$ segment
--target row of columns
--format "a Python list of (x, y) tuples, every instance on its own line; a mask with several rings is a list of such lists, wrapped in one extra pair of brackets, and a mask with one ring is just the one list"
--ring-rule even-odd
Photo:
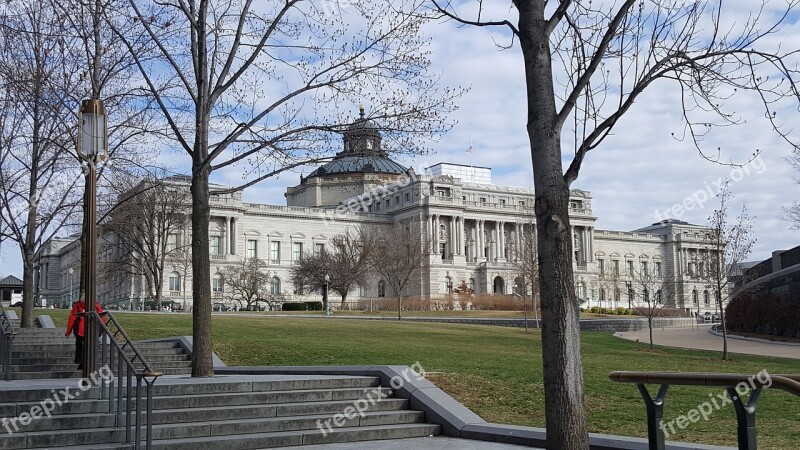
[[(488, 258), (492, 260), (504, 260), (508, 258), (513, 258), (515, 252), (522, 252), (522, 239), (518, 238), (522, 235), (525, 224), (518, 222), (490, 221), (474, 219), (474, 225), (467, 236), (466, 219), (462, 216), (446, 216), (438, 214), (431, 214), (428, 218), (428, 227), (433, 252), (441, 255), (441, 244), (446, 243), (443, 259), (448, 259), (453, 255), (465, 255), (470, 261), (479, 258)], [(508, 223), (513, 223), (511, 244), (507, 241), (506, 229)], [(442, 225), (447, 234), (443, 239), (441, 235)]]
[(224, 247), (222, 250), (224, 255), (237, 255), (237, 248), (236, 229), (238, 220), (234, 217), (224, 217), (222, 246)]

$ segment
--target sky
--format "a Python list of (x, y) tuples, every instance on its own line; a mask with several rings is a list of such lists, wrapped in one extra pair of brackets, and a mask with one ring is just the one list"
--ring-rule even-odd
[[(790, 224), (780, 218), (781, 208), (800, 198), (793, 172), (784, 159), (791, 151), (790, 147), (768, 128), (757, 100), (753, 98), (736, 99), (730, 106), (745, 123), (741, 125), (717, 130), (703, 144), (709, 148), (721, 147), (724, 157), (742, 163), (756, 150), (760, 151), (758, 158), (742, 168), (720, 165), (704, 160), (690, 141), (675, 139), (683, 133), (679, 92), (675, 83), (659, 82), (649, 87), (600, 146), (588, 154), (579, 176), (571, 187), (591, 192), (596, 229), (631, 231), (669, 217), (704, 225), (718, 203), (714, 197), (718, 180), (731, 178), (734, 197), (731, 213), (735, 218), (744, 203), (755, 217), (754, 230), (757, 241), (749, 260), (761, 260), (769, 257), (774, 250), (790, 248), (800, 244), (800, 232), (790, 230)], [(422, 173), (425, 167), (441, 162), (491, 167), (494, 184), (532, 188), (531, 147), (525, 130), (526, 118), (525, 79), (519, 45), (502, 51), (495, 44), (508, 42), (508, 33), (498, 29), (459, 27), (452, 23), (436, 23), (423, 30), (431, 37), (432, 70), (440, 74), (443, 85), (470, 87), (469, 92), (457, 100), (458, 110), (449, 117), (456, 123), (448, 133), (429, 145), (433, 150), (432, 154), (416, 157), (400, 156), (397, 161)], [(246, 190), (243, 196), (246, 202), (286, 205), (283, 195), (287, 187), (299, 184), (301, 173), (308, 174), (314, 166), (285, 173)], [(11, 274), (21, 277), (22, 271), (18, 248), (5, 243), (0, 250), (0, 276)], [(771, 37), (770, 44), (800, 43), (799, 31), (793, 22)], [(798, 122), (798, 110), (790, 107), (777, 110), (777, 118), (787, 123)], [(212, 176), (212, 181), (227, 185), (229, 173)], [(565, 146), (563, 162), (565, 169), (573, 155)], [(502, 8), (492, 13), (503, 14), (515, 21), (512, 11)], [(175, 152), (164, 151), (161, 160), (175, 160)]]

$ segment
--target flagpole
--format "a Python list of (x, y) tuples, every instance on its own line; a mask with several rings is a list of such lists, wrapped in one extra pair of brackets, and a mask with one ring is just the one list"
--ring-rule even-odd
[(471, 122), (469, 122), (469, 130), (470, 144), (469, 148), (470, 158), (470, 172), (472, 180), (472, 183), (475, 183), (475, 176), (473, 164), (473, 146), (472, 135)]

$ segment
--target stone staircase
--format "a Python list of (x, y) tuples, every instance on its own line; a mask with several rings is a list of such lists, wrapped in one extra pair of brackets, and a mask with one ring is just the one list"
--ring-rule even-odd
[[(153, 388), (153, 448), (167, 450), (196, 449), (213, 450), (257, 449), (261, 448), (430, 436), (440, 434), (440, 426), (424, 423), (424, 412), (409, 410), (408, 400), (394, 398), (391, 390), (380, 386), (378, 377), (318, 375), (226, 375), (209, 379), (169, 376), (159, 378)], [(132, 449), (132, 444), (124, 444), (125, 429), (114, 427), (115, 415), (108, 413), (108, 401), (98, 399), (99, 388), (90, 388), (77, 399), (65, 403), (50, 414), (23, 426), (15, 422), (19, 429), (10, 434), (7, 429), (0, 429), (0, 449), (43, 448), (54, 449)], [(17, 417), (53, 395), (50, 386), (11, 391), (0, 382), (0, 417)], [(8, 422), (2, 422), (0, 426), (6, 427)]]
[[(75, 342), (74, 336), (64, 337), (65, 328), (19, 328), (18, 320), (11, 319), (17, 333), (12, 348), (12, 370), (14, 379), (79, 378), (81, 374), (74, 362)], [(154, 370), (166, 375), (191, 374), (191, 356), (176, 342), (166, 342), (149, 342), (135, 343), (136, 347)], [(133, 357), (133, 351), (125, 351), (129, 357)], [(137, 369), (141, 369), (141, 364), (137, 362)], [(98, 356), (98, 365), (103, 360)], [(107, 353), (105, 361), (109, 361)]]

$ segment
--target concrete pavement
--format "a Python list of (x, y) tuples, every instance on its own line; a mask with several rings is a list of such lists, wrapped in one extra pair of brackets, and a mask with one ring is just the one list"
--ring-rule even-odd
[[(360, 442), (350, 442), (346, 443), (303, 446), (303, 450), (406, 450), (410, 449), (419, 450), (512, 450), (531, 449), (531, 447), (454, 438), (437, 436), (435, 437), (417, 438)], [(288, 450), (297, 449), (297, 447), (281, 447), (274, 450)]]
[[(656, 345), (692, 349), (722, 351), (723, 341), (722, 337), (712, 334), (709, 326), (700, 326), (699, 328), (693, 327), (653, 328), (653, 340)], [(776, 342), (759, 342), (728, 337), (728, 350), (732, 353), (800, 359), (800, 346)], [(649, 329), (642, 330), (614, 333), (614, 336), (629, 340), (649, 343)]]

